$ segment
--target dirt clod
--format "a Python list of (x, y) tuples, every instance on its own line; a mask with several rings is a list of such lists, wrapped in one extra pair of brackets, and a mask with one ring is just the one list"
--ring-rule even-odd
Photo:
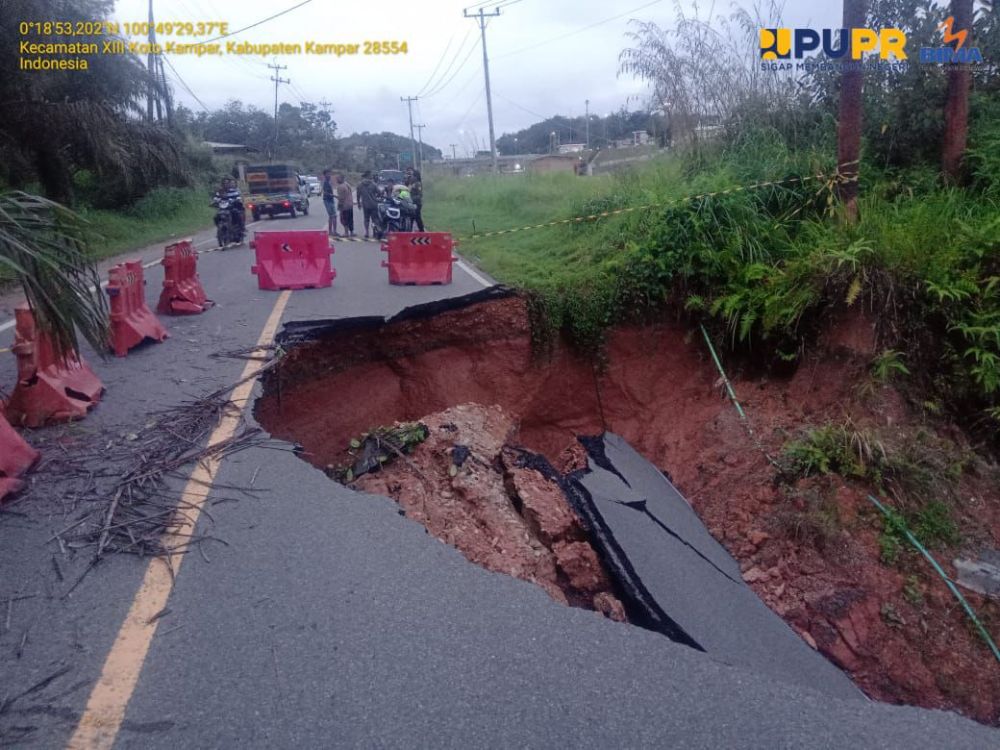
[(505, 446), (514, 429), (513, 419), (499, 407), (464, 404), (420, 418), (427, 429), (427, 438), (412, 449), (407, 462), (388, 462), (379, 470), (356, 479), (354, 486), (363, 491), (390, 496), (402, 506), (408, 517), (423, 524), (434, 535), (459, 549), (466, 558), (491, 570), (536, 583), (560, 603), (597, 610), (612, 619), (625, 622), (624, 608), (612, 591), (613, 585), (560, 487), (536, 470), (518, 465), (519, 454)]

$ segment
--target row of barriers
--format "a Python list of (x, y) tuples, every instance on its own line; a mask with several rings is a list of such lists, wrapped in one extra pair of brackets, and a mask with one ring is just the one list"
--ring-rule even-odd
[[(36, 428), (49, 423), (81, 419), (100, 401), (105, 386), (77, 351), (59, 355), (51, 338), (39, 328), (31, 310), (25, 304), (15, 310), (15, 342), (11, 349), (17, 358), (17, 383), (6, 402), (0, 402), (0, 500), (22, 487), (22, 477), (40, 457), (11, 426)], [(334, 250), (323, 229), (256, 233), (251, 243), (256, 261), (250, 272), (258, 277), (258, 288), (268, 290), (322, 288), (331, 286), (336, 274), (329, 259)], [(107, 288), (110, 304), (110, 348), (117, 357), (124, 357), (133, 348), (146, 341), (162, 342), (170, 335), (146, 304), (146, 282), (141, 262), (126, 261), (110, 268)], [(449, 233), (392, 233), (380, 246), (387, 256), (380, 265), (388, 269), (389, 284), (451, 284), (455, 242)], [(163, 259), (164, 280), (156, 311), (166, 315), (186, 315), (203, 313), (213, 304), (206, 295), (197, 272), (197, 252), (188, 239), (166, 246)]]
[[(294, 231), (256, 232), (251, 244), (255, 252), (255, 262), (250, 272), (258, 277), (258, 287), (263, 290), (303, 289), (330, 287), (336, 276), (336, 271), (331, 265), (330, 256), (334, 251), (324, 230), (292, 230)], [(414, 232), (391, 233), (380, 247), (388, 256), (380, 265), (388, 269), (389, 283), (395, 285), (443, 285), (452, 283), (452, 266), (458, 259), (452, 254), (456, 245), (450, 233)]]
[[(15, 340), (11, 350), (17, 359), (17, 381), (7, 401), (0, 403), (0, 501), (23, 487), (22, 476), (38, 461), (39, 453), (24, 441), (11, 425), (34, 428), (50, 423), (82, 419), (99, 402), (104, 390), (103, 383), (76, 350), (60, 353), (49, 335), (40, 329), (30, 308), (25, 304), (15, 309)], [(144, 269), (139, 261), (126, 261), (110, 268), (107, 289), (110, 302), (110, 348), (118, 358), (126, 356), (129, 350), (147, 340), (162, 342), (169, 334), (146, 304)], [(189, 239), (167, 246), (162, 263), (165, 273), (158, 311), (168, 314), (195, 314), (205, 311), (212, 303), (207, 298), (197, 273), (195, 251)]]

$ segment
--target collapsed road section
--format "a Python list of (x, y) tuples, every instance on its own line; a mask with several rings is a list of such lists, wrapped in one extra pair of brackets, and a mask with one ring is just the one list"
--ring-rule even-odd
[(569, 498), (588, 523), (591, 532), (618, 581), (630, 593), (628, 600), (634, 608), (641, 608), (644, 619), (675, 640), (694, 646), (722, 661), (843, 697), (861, 695), (845, 674), (813, 650), (758, 598), (742, 579), (738, 563), (713, 538), (672, 483), (619, 436), (607, 433), (584, 441), (588, 451), (589, 468), (574, 473), (569, 484)]
[[(605, 362), (600, 368), (559, 342), (540, 356), (526, 300), (509, 290), (495, 287), (472, 295), (405, 309), (396, 316), (290, 323), (278, 338), (286, 356), (267, 378), (255, 417), (273, 435), (299, 445), (302, 458), (352, 487), (396, 499), (404, 513), (477, 564), (536, 583), (558, 600), (618, 619), (616, 601), (625, 619), (725, 661), (838, 694), (856, 692), (839, 669), (869, 696), (890, 702), (956, 709), (987, 723), (996, 722), (1000, 682), (948, 597), (928, 583), (922, 610), (906, 595), (914, 580), (880, 562), (879, 521), (866, 515), (863, 491), (834, 476), (788, 487), (762, 452), (752, 443), (717, 385), (718, 374), (699, 342), (678, 325), (619, 326), (608, 333)], [(741, 381), (737, 386), (764, 428), (756, 433), (773, 455), (804, 422), (831, 418), (857, 398), (857, 373), (867, 373), (868, 359), (843, 354), (842, 348), (824, 350), (787, 377)], [(485, 499), (461, 471), (477, 462), (457, 461), (474, 440), (429, 429), (427, 443), (375, 454), (375, 472), (355, 470), (366, 438), (403, 425), (450, 425), (457, 407), (479, 415), (497, 409), (502, 427), (478, 460), (495, 493)], [(532, 471), (531, 485), (545, 488), (546, 508), (556, 499), (572, 510), (580, 529), (560, 541), (586, 542), (601, 565), (584, 567), (594, 581), (575, 586), (552, 538), (547, 541), (509, 475), (514, 468)], [(841, 520), (823, 535), (806, 533), (816, 521), (808, 493), (827, 487)], [(486, 526), (479, 510), (503, 507)], [(492, 530), (496, 520), (510, 524), (501, 535)], [(906, 414), (898, 408), (891, 416), (897, 426)]]
[[(461, 300), (408, 309), (390, 323), (370, 318), (288, 327), (282, 341), (288, 365), (275, 371), (257, 408), (257, 417), (274, 434), (302, 444), (304, 457), (358, 490), (394, 498), (408, 516), (479, 565), (537, 584), (560, 603), (593, 609), (614, 620), (633, 622), (721, 660), (841, 697), (862, 697), (848, 677), (814, 650), (764, 605), (741, 579), (739, 565), (711, 535), (669, 480), (618, 436), (610, 433), (576, 442), (577, 433), (597, 426), (578, 415), (550, 427), (524, 420), (542, 404), (567, 403), (547, 396), (544, 368), (533, 368), (521, 300), (496, 288)], [(455, 315), (473, 318), (480, 342), (463, 341), (470, 326), (456, 324)], [(479, 367), (477, 359), (506, 362), (512, 371), (498, 375), (495, 365)], [(525, 381), (517, 366), (537, 370), (535, 382)], [(337, 399), (334, 404), (311, 389), (317, 384)], [(437, 367), (414, 366), (415, 358), (436, 360)], [(558, 471), (541, 452), (562, 463)], [(464, 356), (448, 357), (449, 351), (460, 348)]]

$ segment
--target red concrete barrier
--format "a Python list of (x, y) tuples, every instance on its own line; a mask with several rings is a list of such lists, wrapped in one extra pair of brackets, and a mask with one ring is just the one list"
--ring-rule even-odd
[(157, 313), (177, 315), (202, 313), (214, 304), (206, 295), (197, 272), (197, 255), (189, 238), (167, 246), (161, 262), (165, 269), (163, 287), (157, 306)]
[(149, 309), (145, 300), (145, 283), (142, 265), (139, 261), (127, 261), (112, 267), (109, 271), (109, 281), (107, 292), (110, 298), (111, 346), (117, 357), (124, 357), (130, 349), (148, 339), (162, 342), (169, 334)]
[(330, 287), (337, 272), (331, 267), (330, 256), (334, 251), (325, 230), (299, 230), (295, 231), (259, 231), (254, 233), (254, 237), (250, 244), (255, 251), (256, 264), (251, 269), (252, 274), (258, 275), (258, 288), (268, 290), (316, 288)]
[(12, 349), (18, 361), (18, 382), (5, 406), (7, 417), (12, 424), (39, 427), (48, 422), (81, 419), (99, 401), (103, 388), (103, 384), (75, 351), (62, 358), (56, 355), (54, 346), (48, 336), (37, 330), (32, 312), (25, 304), (15, 310), (15, 342)]
[(452, 283), (452, 264), (458, 259), (452, 254), (455, 244), (450, 233), (438, 232), (395, 232), (389, 234), (381, 247), (382, 251), (388, 253), (388, 258), (382, 261), (382, 266), (388, 269), (389, 284), (410, 284), (417, 285), (448, 284)]
[(6, 419), (2, 410), (0, 410), (0, 502), (6, 496), (16, 492), (24, 485), (19, 477), (30, 469), (38, 459), (40, 454), (23, 440), (19, 434), (12, 428)]

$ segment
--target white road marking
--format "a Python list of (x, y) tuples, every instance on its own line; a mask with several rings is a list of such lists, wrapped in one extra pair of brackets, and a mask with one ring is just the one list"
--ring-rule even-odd
[(477, 281), (485, 287), (490, 287), (495, 285), (476, 271), (463, 260), (459, 259), (456, 263), (460, 268), (470, 275), (473, 279)]

